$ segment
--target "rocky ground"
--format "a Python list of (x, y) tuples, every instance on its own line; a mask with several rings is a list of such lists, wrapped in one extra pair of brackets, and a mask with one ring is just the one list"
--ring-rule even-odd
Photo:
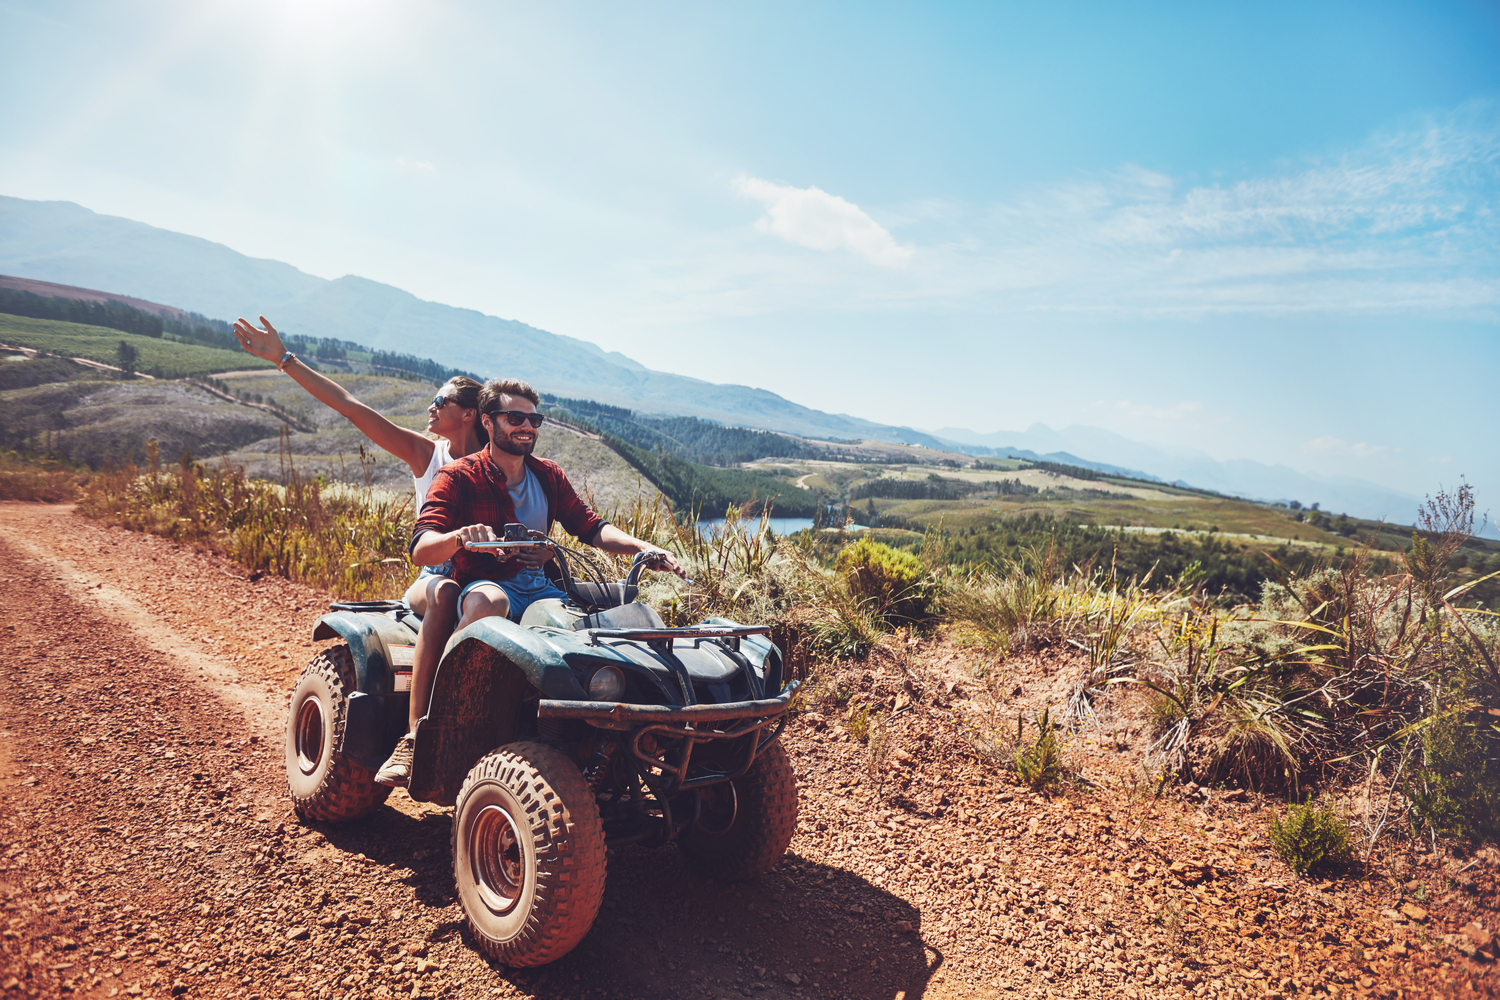
[[(1036, 797), (1008, 781), (988, 713), (1027, 711), (1067, 684), (1069, 660), (1043, 657), (1008, 664), (1004, 694), (995, 705), (974, 680), (975, 654), (937, 640), (907, 646), (831, 677), (823, 689), (851, 699), (798, 715), (784, 736), (802, 782), (802, 823), (788, 855), (773, 874), (746, 885), (724, 887), (693, 877), (673, 849), (612, 851), (604, 908), (593, 930), (573, 954), (545, 969), (513, 971), (487, 963), (470, 945), (452, 887), (448, 812), (396, 795), (369, 820), (343, 827), (299, 823), (283, 796), (283, 705), (297, 673), (318, 647), (308, 636), (329, 596), (146, 536), (99, 526), (55, 505), (0, 504), (0, 600), (12, 666), (0, 698), (0, 997), (847, 997), (858, 998), (1088, 996), (1458, 996), (1496, 993), (1497, 853), (1460, 857), (1387, 849), (1327, 880), (1298, 880), (1265, 846), (1269, 802), (1188, 788), (1159, 796), (1137, 781), (1141, 734), (1126, 700), (1106, 711), (1106, 727), (1072, 737), (1069, 762), (1085, 780), (1055, 798)], [(850, 735), (849, 706), (874, 722), (864, 740)]]

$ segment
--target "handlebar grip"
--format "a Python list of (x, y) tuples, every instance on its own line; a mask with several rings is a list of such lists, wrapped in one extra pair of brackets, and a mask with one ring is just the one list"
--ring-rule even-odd
[(464, 547), (472, 551), (495, 549), (524, 549), (549, 548), (556, 544), (550, 541), (534, 540), (526, 541), (465, 542)]

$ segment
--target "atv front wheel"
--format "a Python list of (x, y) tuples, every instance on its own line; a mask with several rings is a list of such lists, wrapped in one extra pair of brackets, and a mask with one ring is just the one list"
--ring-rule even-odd
[(286, 734), (286, 769), (289, 788), (296, 812), (304, 818), (336, 822), (357, 819), (385, 801), (391, 789), (374, 783), (374, 771), (342, 755), (341, 747), (350, 693), (356, 689), (356, 673), (348, 646), (340, 645), (323, 650), (304, 669), (291, 697)]
[(702, 874), (723, 882), (750, 879), (771, 870), (787, 849), (797, 826), (798, 800), (795, 774), (779, 739), (764, 748), (744, 775), (730, 781), (705, 787), (700, 792), (702, 803), (697, 821), (677, 842), (692, 866)]
[(590, 929), (602, 901), (605, 879), (605, 849), (603, 828), (594, 795), (573, 762), (559, 751), (534, 743), (520, 741), (487, 754), (472, 767), (457, 797), (451, 833), (455, 883), (472, 932), (485, 952), (509, 966), (534, 966), (551, 962), (572, 950)]

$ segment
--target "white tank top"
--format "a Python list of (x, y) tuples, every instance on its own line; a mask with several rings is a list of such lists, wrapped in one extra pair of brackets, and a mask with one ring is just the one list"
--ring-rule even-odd
[(414, 477), (414, 485), (417, 515), (420, 516), (425, 502), (426, 495), (439, 469), (453, 461), (449, 448), (448, 439), (441, 438), (434, 442), (435, 447), (428, 466), (422, 475)]

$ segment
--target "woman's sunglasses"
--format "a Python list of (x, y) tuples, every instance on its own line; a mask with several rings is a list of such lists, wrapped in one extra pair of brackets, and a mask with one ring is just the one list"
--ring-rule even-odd
[(512, 427), (518, 427), (529, 422), (532, 428), (539, 428), (546, 418), (542, 413), (511, 410), (493, 410), (488, 412), (492, 419), (503, 415), (507, 424)]
[(440, 394), (433, 397), (429, 407), (440, 410), (447, 404), (457, 402), (456, 398), (452, 396), (447, 396)]

